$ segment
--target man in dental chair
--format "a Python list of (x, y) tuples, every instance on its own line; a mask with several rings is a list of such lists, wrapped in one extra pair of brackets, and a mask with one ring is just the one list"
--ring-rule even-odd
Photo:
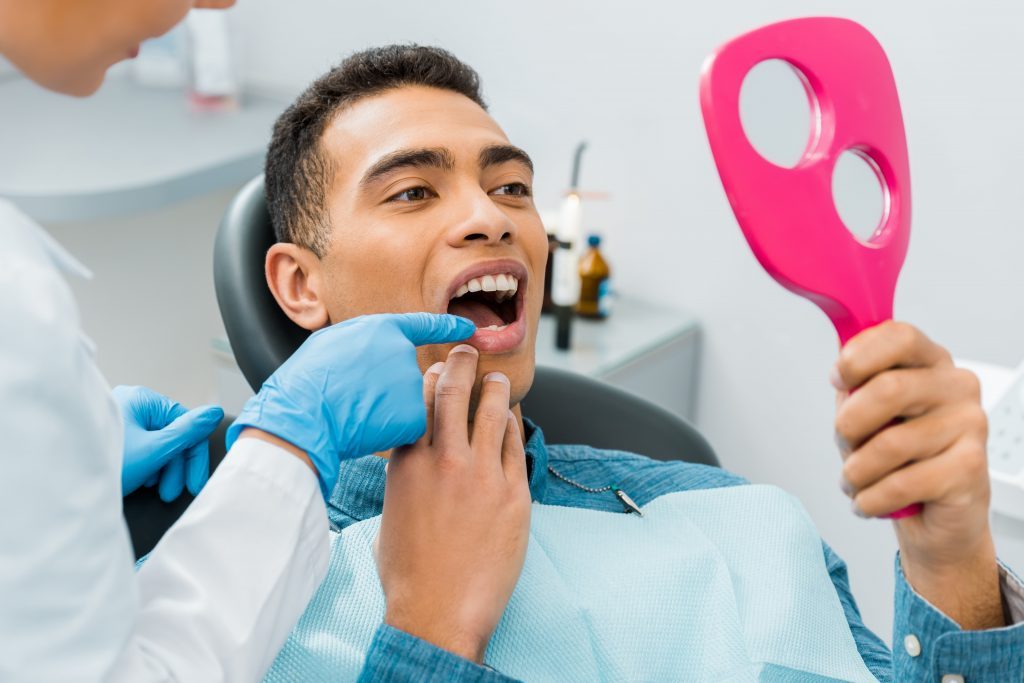
[[(995, 555), (988, 519), (986, 424), (975, 377), (953, 366), (949, 353), (910, 325), (892, 322), (864, 331), (842, 349), (831, 376), (838, 393), (835, 427), (843, 464), (842, 488), (857, 515), (873, 519), (921, 501), (924, 513), (892, 523), (897, 537), (894, 653), (862, 623), (842, 560), (823, 543), (799, 503), (774, 487), (752, 485), (719, 469), (579, 446), (546, 445), (540, 427), (522, 419), (519, 405), (531, 386), (548, 240), (531, 197), (532, 163), (486, 112), (476, 72), (441, 49), (394, 45), (357, 53), (313, 83), (277, 121), (265, 168), (267, 196), (278, 240), (265, 257), (268, 283), (281, 308), (298, 325), (311, 331), (364, 314), (408, 311), (449, 312), (471, 319), (478, 329), (467, 344), (420, 347), (428, 432), (413, 445), (344, 462), (328, 507), (334, 535), (329, 573), (267, 675), (270, 680), (557, 681), (777, 680), (1024, 681), (1024, 587)], [(643, 513), (630, 512), (613, 488), (626, 492)]]

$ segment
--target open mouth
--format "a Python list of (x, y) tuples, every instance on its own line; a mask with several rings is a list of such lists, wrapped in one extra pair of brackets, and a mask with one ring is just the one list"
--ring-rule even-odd
[(519, 280), (514, 275), (503, 273), (495, 275), (485, 275), (473, 278), (461, 285), (449, 303), (448, 313), (471, 319), (481, 329), (498, 330), (516, 321), (517, 316), (516, 303), (517, 305)]
[(483, 352), (495, 353), (509, 350), (519, 345), (525, 337), (525, 325), (523, 321), (523, 304), (526, 285), (526, 271), (519, 263), (511, 262), (484, 264), (465, 273), (457, 280), (449, 300), (447, 312), (471, 320), (478, 330), (468, 342)]

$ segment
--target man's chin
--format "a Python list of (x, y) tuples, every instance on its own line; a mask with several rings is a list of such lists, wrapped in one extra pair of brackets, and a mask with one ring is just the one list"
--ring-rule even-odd
[(512, 369), (500, 363), (491, 364), (485, 363), (482, 356), (471, 395), (469, 416), (471, 421), (475, 412), (483, 382), (483, 377), (493, 372), (501, 372), (508, 377), (510, 384), (510, 408), (518, 405), (525, 397), (529, 391), (533, 377), (533, 367), (531, 366), (528, 371), (521, 368)]

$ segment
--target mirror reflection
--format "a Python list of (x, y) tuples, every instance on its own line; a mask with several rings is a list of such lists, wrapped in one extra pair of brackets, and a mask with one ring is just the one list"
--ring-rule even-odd
[(888, 198), (882, 182), (881, 172), (876, 163), (865, 153), (859, 150), (847, 150), (840, 155), (833, 170), (832, 181), (833, 199), (838, 213), (845, 226), (855, 236), (864, 241), (870, 240), (883, 223), (887, 209)]
[(807, 88), (799, 71), (786, 61), (779, 59), (761, 61), (749, 71), (741, 86), (739, 102), (741, 122), (748, 139), (760, 155), (776, 165), (788, 168), (795, 166), (800, 160), (812, 139), (812, 110)]

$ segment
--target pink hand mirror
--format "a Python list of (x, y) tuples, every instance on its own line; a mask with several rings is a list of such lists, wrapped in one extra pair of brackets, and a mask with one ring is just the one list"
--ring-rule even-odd
[[(842, 345), (861, 330), (891, 319), (895, 285), (906, 254), (910, 230), (911, 211), (908, 154), (900, 106), (892, 70), (883, 49), (871, 33), (855, 22), (834, 18), (804, 18), (772, 24), (735, 38), (717, 49), (705, 63), (701, 76), (700, 101), (711, 149), (729, 201), (747, 241), (764, 270), (787, 289), (814, 302), (832, 320)], [(786, 61), (802, 77), (811, 111), (811, 133), (802, 157), (793, 168), (783, 168), (764, 159), (749, 142), (740, 119), (739, 97), (744, 78), (757, 63), (775, 59)], [(833, 200), (832, 176), (836, 161), (845, 150), (857, 153), (873, 167), (883, 188), (884, 212), (874, 233), (866, 241), (855, 237), (841, 220)], [(922, 510), (919, 503), (894, 512), (892, 518), (910, 517)]]

